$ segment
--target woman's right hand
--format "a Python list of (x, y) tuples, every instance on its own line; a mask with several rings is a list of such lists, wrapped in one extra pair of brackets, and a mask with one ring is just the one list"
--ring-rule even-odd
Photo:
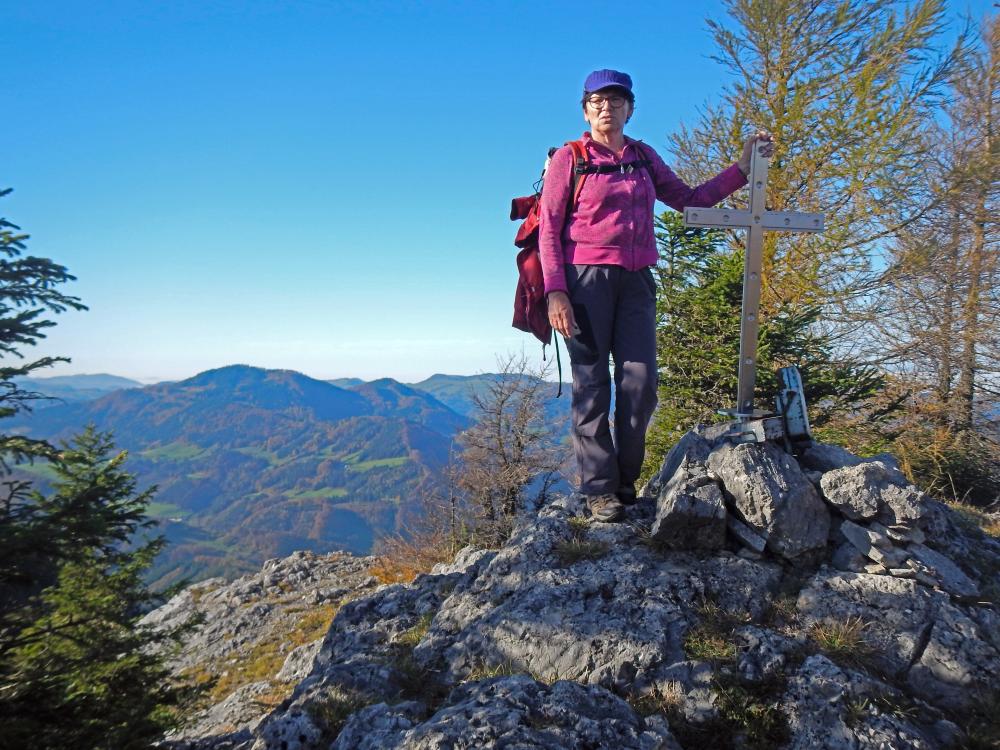
[(572, 331), (574, 327), (574, 319), (572, 307), (567, 293), (562, 291), (552, 291), (547, 298), (548, 319), (552, 328), (566, 338), (572, 338)]

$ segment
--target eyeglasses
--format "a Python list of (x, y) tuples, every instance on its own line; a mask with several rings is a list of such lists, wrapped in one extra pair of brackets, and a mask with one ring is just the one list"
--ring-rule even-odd
[(600, 110), (605, 103), (609, 103), (612, 109), (619, 109), (624, 106), (627, 100), (625, 96), (616, 95), (608, 97), (597, 95), (591, 95), (586, 98), (586, 103), (596, 110)]

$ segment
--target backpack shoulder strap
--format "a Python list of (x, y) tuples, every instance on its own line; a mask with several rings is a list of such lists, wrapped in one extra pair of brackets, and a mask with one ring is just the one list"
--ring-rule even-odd
[(570, 194), (571, 196), (567, 216), (577, 204), (580, 192), (581, 192), (586, 175), (586, 167), (589, 160), (586, 148), (581, 138), (577, 140), (570, 141), (565, 144), (571, 147), (574, 157), (574, 166), (570, 171)]
[(645, 143), (640, 140), (634, 140), (632, 143), (641, 158), (633, 163), (645, 169), (651, 180), (655, 183), (652, 166), (652, 161), (649, 154), (648, 147)]

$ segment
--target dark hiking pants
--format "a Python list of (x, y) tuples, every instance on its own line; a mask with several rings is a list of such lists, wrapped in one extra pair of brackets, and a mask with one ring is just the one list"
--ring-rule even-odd
[[(566, 344), (570, 356), (573, 382), (572, 395), (573, 441), (579, 470), (580, 490), (585, 495), (615, 493), (621, 485), (633, 484), (639, 475), (644, 455), (646, 430), (656, 403), (657, 372), (655, 338), (655, 284), (650, 268), (632, 272), (614, 265), (566, 265), (567, 286), (578, 331)], [(609, 423), (611, 396), (609, 354), (614, 362), (615, 399), (614, 436)]]

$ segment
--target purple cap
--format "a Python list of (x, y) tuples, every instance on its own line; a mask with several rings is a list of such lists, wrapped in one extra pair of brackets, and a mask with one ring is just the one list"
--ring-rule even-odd
[(622, 88), (631, 94), (632, 92), (632, 79), (628, 74), (610, 69), (603, 69), (592, 72), (587, 78), (584, 84), (584, 90), (587, 92), (593, 92), (608, 87), (614, 86)]

